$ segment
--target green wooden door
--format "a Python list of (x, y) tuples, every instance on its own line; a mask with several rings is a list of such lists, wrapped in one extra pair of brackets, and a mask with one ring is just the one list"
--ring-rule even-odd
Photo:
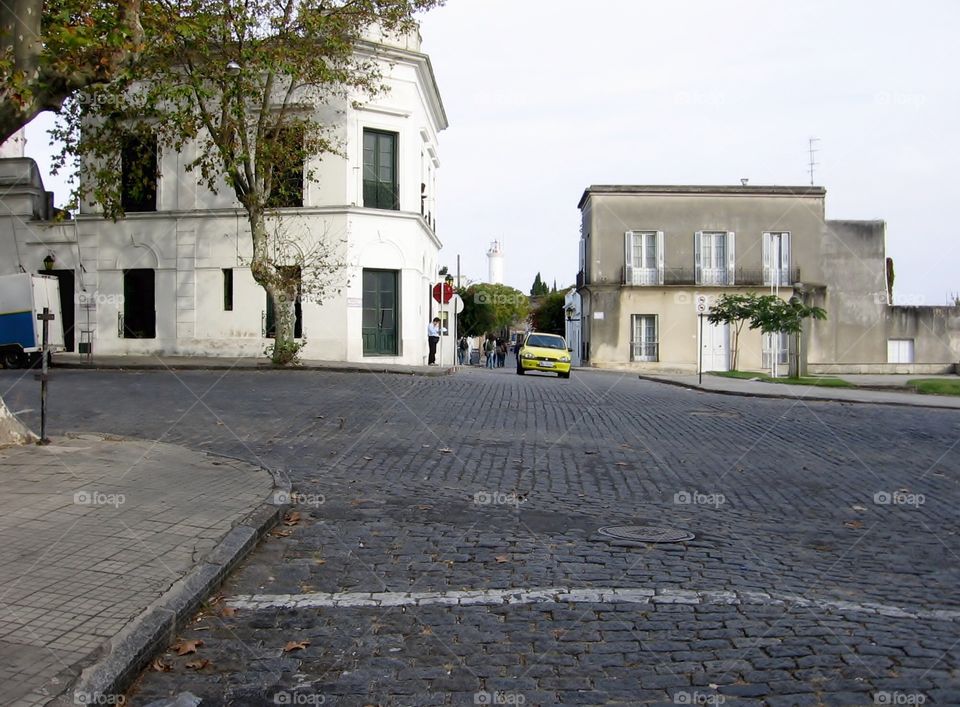
[(364, 269), (363, 274), (363, 312), (362, 331), (364, 355), (398, 355), (398, 271)]

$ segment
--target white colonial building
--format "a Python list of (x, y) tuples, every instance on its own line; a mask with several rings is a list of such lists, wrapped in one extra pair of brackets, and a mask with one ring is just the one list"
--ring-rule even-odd
[[(253, 281), (248, 265), (253, 251), (246, 216), (228, 187), (212, 192), (185, 168), (195, 147), (178, 152), (162, 151), (157, 155), (159, 179), (155, 190), (126, 201), (126, 217), (113, 223), (88, 203), (74, 219), (58, 219), (35, 162), (27, 158), (0, 159), (0, 273), (45, 270), (59, 276), (68, 348), (103, 354), (146, 354), (260, 356), (270, 341), (273, 313), (264, 290)], [(417, 32), (399, 39), (378, 38), (376, 43), (358, 49), (378, 55), (389, 90), (359, 108), (346, 102), (336, 111), (327, 108), (344, 147), (343, 156), (323, 155), (303, 171), (302, 198), (278, 210), (286, 230), (294, 236), (323, 237), (338, 243), (345, 268), (332, 276), (340, 290), (317, 303), (306, 299), (298, 305), (297, 334), (307, 342), (301, 356), (306, 359), (361, 362), (369, 360), (419, 365), (427, 360), (426, 326), (431, 316), (430, 285), (436, 281), (440, 243), (436, 233), (437, 136), (448, 124), (429, 58), (421, 52)]]

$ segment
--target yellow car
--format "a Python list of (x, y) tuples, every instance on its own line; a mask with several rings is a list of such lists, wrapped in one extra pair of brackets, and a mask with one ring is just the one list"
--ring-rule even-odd
[(556, 372), (560, 378), (569, 378), (571, 371), (571, 357), (564, 338), (560, 335), (533, 332), (527, 335), (517, 355), (517, 374), (522, 375), (529, 370)]

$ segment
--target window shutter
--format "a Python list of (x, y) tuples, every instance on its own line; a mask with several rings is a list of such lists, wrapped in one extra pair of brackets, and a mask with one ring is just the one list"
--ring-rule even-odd
[(762, 276), (764, 285), (770, 285), (772, 281), (771, 272), (771, 260), (772, 234), (765, 231), (762, 235)]
[(695, 280), (696, 284), (701, 284), (702, 276), (701, 249), (701, 243), (703, 234), (700, 230), (695, 233), (694, 251), (695, 259)]
[(658, 273), (658, 284), (663, 285), (664, 283), (664, 231), (657, 231), (656, 238), (657, 265)]
[(633, 239), (634, 233), (628, 230), (625, 234), (625, 260), (624, 283), (628, 285), (633, 285)]
[(735, 285), (735, 232), (729, 231), (726, 235), (727, 265), (727, 285)]
[(781, 282), (784, 284), (792, 284), (792, 281), (790, 271), (790, 243), (791, 237), (789, 233), (783, 233), (781, 236), (781, 262), (780, 266), (783, 271), (781, 278)]

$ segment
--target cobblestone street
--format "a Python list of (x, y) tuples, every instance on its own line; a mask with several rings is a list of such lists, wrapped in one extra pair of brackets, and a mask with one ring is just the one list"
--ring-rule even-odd
[[(748, 704), (787, 705), (960, 704), (960, 411), (720, 396), (642, 381), (629, 374), (577, 370), (569, 381), (535, 373), (518, 377), (510, 367), (498, 370), (469, 369), (445, 378), (321, 372), (59, 371), (50, 386), (51, 433), (98, 432), (177, 444), (283, 470), (294, 484), (296, 518), (263, 543), (228, 580), (218, 600), (181, 635), (200, 642), (195, 653), (160, 656), (171, 671), (147, 670), (127, 698), (134, 706), (189, 690), (207, 705), (634, 704)], [(694, 533), (693, 540), (659, 544), (613, 539), (597, 531), (609, 526), (652, 526)], [(38, 407), (35, 383), (0, 373), (7, 404), (14, 412)], [(36, 412), (21, 417), (37, 429)]]

